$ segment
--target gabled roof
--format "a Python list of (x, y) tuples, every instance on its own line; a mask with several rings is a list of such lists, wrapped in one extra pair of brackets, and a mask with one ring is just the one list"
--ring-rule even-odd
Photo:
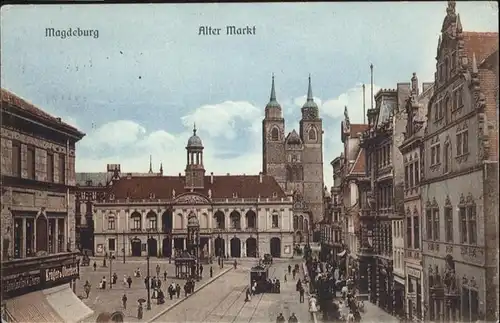
[(350, 124), (350, 138), (357, 138), (359, 137), (358, 133), (362, 133), (369, 129), (369, 125), (367, 124)]
[(286, 143), (289, 144), (302, 144), (302, 141), (300, 137), (294, 128), (287, 136), (286, 139)]
[[(239, 198), (273, 198), (275, 193), (277, 198), (286, 198), (286, 195), (274, 178), (268, 175), (262, 175), (262, 184), (258, 175), (227, 175), (225, 176), (213, 176), (213, 184), (210, 183), (211, 176), (204, 176), (204, 189), (193, 189), (194, 192), (207, 196), (210, 188), (212, 198), (233, 198), (233, 193)], [(128, 197), (131, 199), (149, 199), (151, 193), (153, 193), (156, 199), (168, 199), (172, 198), (172, 190), (175, 190), (176, 197), (191, 190), (185, 188), (185, 176), (156, 176), (154, 177), (122, 177), (121, 179), (114, 181), (111, 190), (116, 199), (125, 199)]]
[(481, 62), (491, 54), (498, 48), (498, 33), (494, 32), (463, 32), (464, 50), (468, 58), (469, 66), (472, 62), (472, 56), (474, 52), (477, 62)]
[(54, 125), (61, 127), (70, 132), (79, 136), (79, 137), (83, 137), (85, 134), (74, 127), (64, 122), (59, 118), (54, 117), (26, 100), (7, 90), (1, 87), (1, 96), (2, 108), (4, 108), (3, 104), (9, 105), (13, 107), (28, 113), (29, 114), (45, 121), (49, 124)]
[(365, 164), (365, 152), (364, 148), (360, 148), (356, 159), (349, 173), (350, 174), (360, 174), (364, 175), (366, 173)]

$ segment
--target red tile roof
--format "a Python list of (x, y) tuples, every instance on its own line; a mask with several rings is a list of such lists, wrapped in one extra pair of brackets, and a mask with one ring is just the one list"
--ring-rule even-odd
[(472, 62), (472, 58), (474, 52), (475, 54), (477, 63), (480, 63), (498, 48), (498, 33), (492, 32), (463, 32), (464, 45), (464, 49), (467, 55), (469, 64), (473, 63)]
[(51, 115), (22, 98), (11, 92), (1, 87), (1, 96), (2, 106), (4, 103), (24, 111), (49, 123), (49, 124), (59, 126), (74, 133), (78, 134), (83, 136), (84, 134), (74, 127)]
[(365, 174), (366, 170), (365, 169), (365, 153), (364, 148), (360, 148), (360, 150), (353, 166), (350, 172), (352, 174)]
[[(233, 198), (233, 193), (237, 194), (237, 198), (259, 198), (273, 198), (274, 193), (279, 198), (287, 196), (273, 177), (266, 175), (262, 175), (262, 183), (260, 183), (259, 175), (235, 175), (217, 176), (213, 175), (213, 184), (210, 183), (210, 176), (205, 176), (204, 182), (204, 189), (195, 189), (194, 192), (207, 196), (210, 188), (212, 198)], [(175, 190), (176, 197), (190, 190), (184, 188), (185, 182), (185, 177), (173, 176), (158, 176), (156, 177), (122, 177), (119, 181), (114, 181), (111, 190), (116, 199), (125, 199), (128, 197), (131, 199), (149, 199), (150, 193), (153, 193), (156, 199), (165, 199), (172, 198), (172, 190)]]
[(362, 133), (368, 129), (370, 125), (366, 124), (350, 124), (350, 137), (353, 138), (358, 138), (358, 133)]

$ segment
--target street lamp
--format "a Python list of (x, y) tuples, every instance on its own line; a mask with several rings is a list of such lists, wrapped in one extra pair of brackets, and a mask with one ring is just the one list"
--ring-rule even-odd
[(146, 229), (147, 233), (147, 280), (147, 294), (148, 292), (147, 299), (147, 305), (146, 309), (149, 310), (151, 310), (151, 301), (150, 296), (151, 298), (150, 283), (151, 279), (150, 274), (150, 251), (149, 244), (151, 227)]
[(196, 215), (194, 212), (191, 212), (188, 217), (187, 231), (189, 248), (189, 252), (195, 256), (195, 263), (196, 267), (195, 272), (196, 280), (198, 281), (200, 280), (199, 269), (199, 239), (200, 225)]

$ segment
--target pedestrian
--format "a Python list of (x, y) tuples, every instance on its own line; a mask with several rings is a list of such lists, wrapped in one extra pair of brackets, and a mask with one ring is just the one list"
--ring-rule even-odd
[(117, 276), (116, 272), (115, 272), (112, 277), (113, 281), (113, 284), (116, 285), (118, 276)]
[(285, 323), (286, 321), (286, 320), (281, 312), (277, 317), (276, 322), (277, 323)]
[(291, 271), (292, 268), (290, 264), (288, 266), (288, 272), (290, 275)]
[(161, 269), (159, 264), (157, 264), (156, 269), (157, 276), (161, 275), (160, 274), (160, 271)]
[(299, 297), (300, 303), (304, 303), (304, 294), (305, 292), (303, 287), (301, 286), (300, 285), (299, 292)]
[(165, 270), (163, 275), (164, 277), (164, 281), (168, 280), (167, 279), (167, 271)]
[(176, 285), (176, 291), (175, 289), (177, 297), (178, 298), (180, 297), (181, 289), (180, 285), (178, 282)]
[(293, 268), (292, 275), (293, 280), (295, 280), (296, 272), (295, 268), (294, 270)]
[(148, 289), (149, 278), (148, 280), (149, 276), (147, 276), (147, 278), (146, 276), (144, 280), (145, 288), (146, 289)]
[(127, 301), (128, 298), (127, 298), (126, 294), (123, 294), (122, 299), (123, 308), (126, 309)]
[(123, 286), (127, 286), (127, 276), (126, 273), (123, 277)]
[(188, 296), (189, 288), (188, 282), (187, 281), (184, 285), (184, 287), (185, 297), (186, 297)]
[(210, 267), (210, 278), (214, 277), (213, 276), (213, 269), (211, 265)]
[(142, 303), (139, 303), (138, 309), (138, 313), (137, 316), (140, 321), (143, 317), (143, 310)]
[(127, 281), (128, 287), (131, 288), (132, 280), (131, 276), (128, 276)]
[(94, 271), (96, 271), (97, 265), (95, 261), (94, 261), (93, 265)]
[(295, 317), (295, 313), (292, 313), (288, 320), (289, 323), (298, 323), (298, 320), (296, 316)]
[(162, 285), (161, 280), (162, 279), (157, 279), (156, 282), (157, 288), (160, 289), (161, 287), (161, 283)]
[(86, 298), (88, 299), (89, 298), (89, 294), (91, 289), (91, 285), (89, 281), (87, 279), (86, 282), (84, 286), (84, 290), (86, 294)]
[(203, 273), (203, 266), (201, 263), (199, 269), (200, 275), (200, 279), (202, 277)]

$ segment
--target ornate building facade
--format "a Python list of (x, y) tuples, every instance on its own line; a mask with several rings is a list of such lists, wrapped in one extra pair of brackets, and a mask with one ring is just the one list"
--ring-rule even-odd
[(341, 139), (344, 146), (344, 150), (341, 154), (340, 159), (340, 168), (338, 171), (340, 175), (341, 214), (343, 226), (342, 231), (345, 250), (348, 254), (346, 256), (346, 269), (349, 274), (354, 274), (359, 282), (359, 286), (360, 294), (365, 295), (367, 291), (366, 278), (360, 270), (360, 247), (359, 243), (360, 213), (366, 204), (366, 194), (363, 194), (369, 186), (369, 179), (366, 174), (365, 155), (365, 150), (360, 147), (360, 138), (362, 133), (368, 128), (368, 124), (352, 124), (349, 119), (347, 107), (345, 107), (344, 115), (344, 119), (341, 124)]
[(301, 195), (297, 192), (292, 196), (285, 193), (273, 176), (263, 174), (234, 176), (229, 174), (221, 176), (211, 174), (206, 177), (203, 161), (203, 145), (194, 128), (193, 135), (187, 142), (187, 162), (184, 176), (163, 176), (162, 172), (147, 176), (121, 175), (117, 171), (109, 186), (109, 191), (104, 201), (94, 203), (95, 221), (94, 241), (96, 255), (104, 255), (107, 251), (117, 255), (140, 256), (148, 253), (152, 256), (172, 257), (175, 250), (186, 250), (187, 220), (189, 216), (195, 214), (200, 222), (200, 243), (203, 257), (225, 255), (232, 257), (258, 257), (268, 253), (275, 257), (292, 257), (294, 244), (299, 228), (309, 228), (308, 215), (300, 212), (305, 208)]
[(369, 129), (362, 134), (361, 147), (365, 149), (368, 175), (370, 176), (370, 188), (366, 193), (368, 197), (368, 209), (363, 209), (361, 239), (366, 261), (370, 300), (389, 313), (400, 314), (404, 311), (404, 286), (403, 249), (402, 243), (393, 245), (393, 228), (398, 232), (397, 238), (401, 240), (401, 232), (404, 209), (403, 193), (404, 175), (402, 156), (398, 148), (401, 143), (406, 122), (398, 117), (398, 112), (404, 108), (404, 103), (409, 95), (410, 83), (397, 83), (397, 89), (382, 89), (374, 96), (375, 106), (367, 111)]
[(427, 125), (423, 142), (424, 153), (421, 186), (422, 206), (425, 216), (423, 238), (424, 277), (428, 306), (425, 320), (438, 321), (475, 321), (479, 319), (490, 321), (498, 320), (498, 170), (498, 135), (496, 106), (498, 62), (498, 33), (467, 32), (463, 30), (460, 17), (455, 10), (455, 2), (449, 0), (437, 48), (434, 92), (428, 104)]
[[(81, 302), (74, 293), (74, 287), (79, 276), (78, 255), (74, 252), (75, 244), (75, 144), (85, 135), (60, 119), (52, 116), (25, 100), (6, 90), (1, 89), (1, 232), (1, 259), (2, 273), (1, 277), (2, 313), (2, 321), (16, 322), (44, 321), (48, 322), (81, 321), (93, 312)], [(67, 310), (68, 306), (72, 308), (71, 315)]]
[(318, 107), (313, 98), (310, 76), (306, 103), (303, 105), (299, 133), (295, 129), (285, 136), (285, 122), (280, 105), (277, 101), (273, 76), (270, 100), (265, 109), (265, 117), (262, 123), (263, 145), (263, 174), (274, 177), (283, 190), (288, 193), (297, 191), (303, 198), (305, 209), (303, 210), (311, 219), (315, 223), (323, 218), (323, 189), (324, 185), (323, 178), (323, 126)]
[(32, 257), (37, 255), (64, 252), (75, 248), (75, 144), (85, 135), (61, 120), (50, 115), (9, 91), (1, 89), (2, 109), (1, 139), (2, 143), (2, 235), (3, 239), (2, 260)]
[(405, 109), (400, 112), (401, 119), (406, 119), (406, 128), (404, 132), (404, 140), (399, 148), (403, 156), (404, 169), (405, 173), (404, 200), (405, 217), (401, 233), (403, 237), (404, 251), (405, 295), (405, 314), (408, 319), (418, 322), (423, 320), (423, 314), (425, 295), (426, 290), (423, 283), (422, 248), (421, 234), (422, 222), (421, 196), (420, 191), (421, 165), (423, 152), (421, 145), (426, 125), (427, 104), (434, 91), (433, 83), (424, 83), (420, 94), (418, 80), (415, 72), (411, 80), (411, 94), (406, 102)]

